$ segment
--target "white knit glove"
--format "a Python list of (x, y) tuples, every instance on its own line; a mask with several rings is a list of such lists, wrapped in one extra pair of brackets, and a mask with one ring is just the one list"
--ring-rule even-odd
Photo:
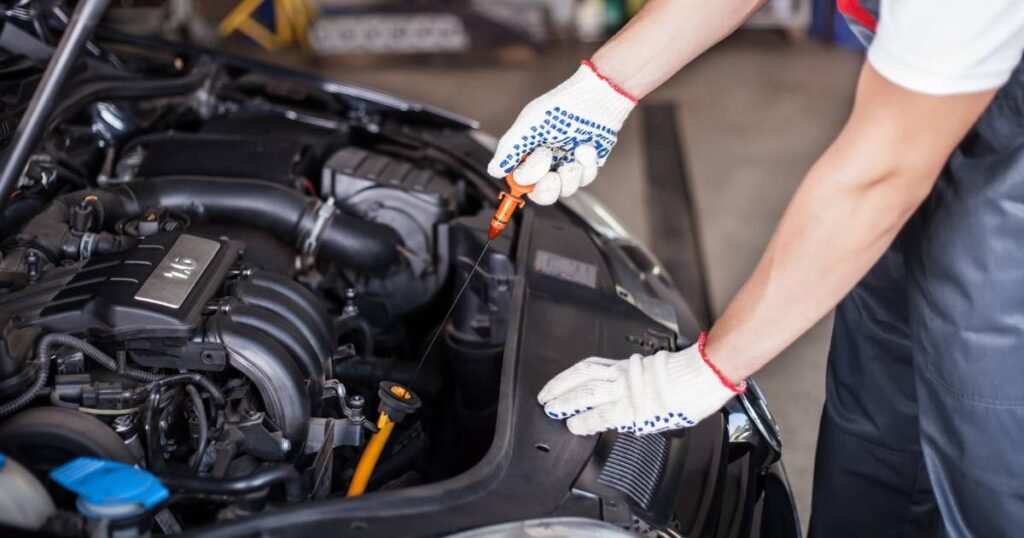
[(647, 358), (637, 354), (626, 360), (613, 360), (594, 357), (583, 360), (553, 378), (539, 393), (538, 398), (548, 416), (565, 420), (569, 430), (576, 435), (588, 435), (611, 429), (638, 434), (644, 434), (692, 426), (716, 412), (730, 399), (745, 390), (746, 382), (735, 385), (727, 380), (703, 355), (704, 334), (697, 344), (678, 352), (661, 351)]
[(555, 88), (527, 104), (511, 127), (499, 141), (495, 154), (488, 166), (489, 175), (499, 178), (512, 171), (523, 157), (530, 155), (538, 148), (549, 148), (541, 175), (516, 173), (516, 181), (523, 185), (538, 184), (529, 197), (536, 203), (546, 205), (553, 203), (561, 196), (568, 196), (592, 182), (617, 141), (618, 131), (636, 103), (635, 99), (598, 73), (589, 61), (584, 61), (574, 75)]

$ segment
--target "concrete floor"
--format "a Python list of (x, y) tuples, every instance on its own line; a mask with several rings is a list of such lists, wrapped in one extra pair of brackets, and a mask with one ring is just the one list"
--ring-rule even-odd
[[(713, 311), (719, 314), (752, 270), (788, 200), (806, 170), (840, 129), (851, 105), (855, 81), (862, 55), (809, 42), (793, 45), (772, 34), (755, 33), (738, 36), (717, 47), (646, 99), (650, 102), (675, 102), (695, 198)], [(321, 69), (337, 78), (440, 106), (479, 120), (484, 130), (500, 135), (526, 102), (569, 76), (588, 49), (560, 49), (529, 64), (447, 67), (443, 66), (333, 67)], [(831, 318), (821, 323), (756, 376), (783, 430), (785, 460), (804, 524), (809, 516), (815, 441), (824, 393), (823, 378)], [(651, 230), (644, 207), (646, 190), (640, 120), (638, 114), (624, 126), (618, 146), (590, 191), (605, 201), (637, 236), (649, 243)]]

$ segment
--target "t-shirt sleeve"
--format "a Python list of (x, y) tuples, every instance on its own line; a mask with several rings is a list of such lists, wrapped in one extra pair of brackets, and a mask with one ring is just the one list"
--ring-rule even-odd
[(1024, 49), (1024, 0), (881, 0), (878, 28), (868, 51), (868, 61), (883, 77), (898, 85), (921, 93), (943, 95), (977, 92), (995, 89), (1005, 84), (1021, 60)]

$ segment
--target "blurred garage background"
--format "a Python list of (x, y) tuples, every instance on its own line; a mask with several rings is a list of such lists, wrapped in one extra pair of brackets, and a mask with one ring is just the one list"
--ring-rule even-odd
[[(753, 268), (787, 202), (805, 171), (838, 132), (851, 106), (854, 83), (864, 55), (835, 12), (833, 2), (809, 0), (770, 0), (745, 28), (688, 67), (641, 103), (642, 109), (625, 124), (617, 149), (590, 190), (616, 212), (624, 224), (677, 272), (688, 263), (702, 263), (706, 277), (706, 303), (710, 318), (719, 314)], [(500, 137), (526, 102), (563, 80), (609, 36), (643, 6), (643, 0), (187, 0), (122, 1), (114, 17), (125, 30), (181, 40), (310, 71), (424, 102), (476, 119), (483, 130)], [(815, 442), (824, 394), (824, 370), (831, 326), (829, 317), (757, 376), (781, 424), (785, 443), (784, 458), (805, 526), (809, 515)], [(681, 226), (673, 209), (691, 200), (699, 243), (698, 256), (681, 256), (674, 246)]]

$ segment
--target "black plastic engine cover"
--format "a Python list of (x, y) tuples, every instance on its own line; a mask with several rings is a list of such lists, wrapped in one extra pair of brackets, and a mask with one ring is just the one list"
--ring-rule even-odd
[(182, 233), (164, 233), (142, 239), (136, 247), (124, 252), (95, 258), (48, 272), (24, 289), (0, 297), (0, 323), (10, 323), (14, 328), (39, 327), (48, 332), (67, 332), (95, 338), (186, 337), (200, 324), (204, 306), (217, 292), (242, 248), (241, 243)]

